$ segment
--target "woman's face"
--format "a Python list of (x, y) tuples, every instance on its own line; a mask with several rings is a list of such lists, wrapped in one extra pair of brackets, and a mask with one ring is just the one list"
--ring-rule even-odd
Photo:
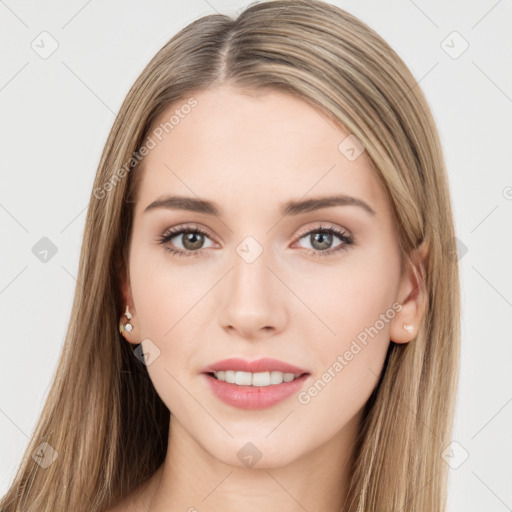
[[(173, 104), (158, 120), (164, 123), (175, 116), (166, 129), (155, 129), (145, 160), (135, 208), (129, 263), (129, 279), (123, 289), (135, 329), (125, 335), (131, 343), (143, 342), (150, 378), (180, 432), (221, 462), (241, 466), (261, 457), (257, 467), (281, 466), (325, 445), (341, 448), (359, 427), (361, 411), (377, 383), (391, 339), (401, 344), (415, 336), (403, 329), (403, 323), (415, 324), (416, 306), (408, 296), (414, 287), (408, 272), (400, 273), (400, 254), (390, 204), (365, 152), (349, 136), (307, 103), (285, 93), (276, 91), (253, 95), (225, 86), (193, 95), (194, 100)], [(252, 383), (251, 388), (217, 380), (205, 372), (207, 367), (226, 358), (239, 358), (248, 362), (268, 357), (297, 367), (306, 374), (292, 383), (269, 384), (265, 370), (278, 372), (265, 362), (251, 373), (231, 373), (245, 368), (231, 363), (221, 364), (221, 378), (235, 378), (237, 383)], [(337, 196), (356, 198), (316, 208), (316, 199)], [(273, 372), (271, 382), (281, 382), (283, 375)], [(186, 228), (190, 233), (177, 233)]]

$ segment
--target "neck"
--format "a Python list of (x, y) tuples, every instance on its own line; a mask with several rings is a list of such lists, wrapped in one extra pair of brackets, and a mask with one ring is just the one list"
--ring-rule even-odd
[(203, 449), (171, 414), (168, 449), (165, 462), (154, 476), (148, 490), (145, 507), (152, 512), (202, 512), (222, 510), (226, 512), (244, 511), (249, 512), (264, 510), (270, 512), (295, 512), (299, 510), (330, 512), (339, 512), (345, 503), (351, 472), (353, 449), (360, 426), (361, 412), (340, 431), (330, 438), (328, 442), (284, 465), (272, 467), (257, 464), (251, 468), (231, 465), (217, 459)]

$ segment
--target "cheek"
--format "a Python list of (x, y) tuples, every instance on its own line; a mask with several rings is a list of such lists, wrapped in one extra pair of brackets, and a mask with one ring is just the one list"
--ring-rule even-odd
[(329, 300), (320, 301), (320, 297), (313, 297), (321, 312), (321, 317), (334, 333), (324, 328), (322, 336), (309, 348), (311, 359), (317, 362), (314, 373), (305, 387), (297, 396), (298, 413), (295, 417), (306, 432), (321, 433), (322, 439), (328, 439), (336, 434), (341, 427), (347, 427), (359, 419), (363, 408), (378, 383), (390, 342), (389, 337), (390, 322), (396, 312), (390, 307), (394, 300), (393, 289), (385, 278), (377, 284), (375, 275), (350, 273), (345, 276), (340, 271), (340, 277), (347, 277), (339, 286), (330, 286)]
[[(399, 279), (400, 267), (399, 257), (393, 249), (386, 253), (376, 248), (372, 251), (360, 251), (349, 254), (334, 267), (323, 268), (306, 278), (301, 277), (303, 294), (307, 292), (308, 304), (325, 325), (323, 338), (327, 342), (321, 346), (328, 347), (328, 351), (338, 350), (361, 334), (362, 339), (366, 330), (376, 325), (379, 333), (373, 337), (379, 336), (384, 339), (388, 336), (390, 327), (389, 322), (394, 316), (392, 305), (395, 301)], [(376, 253), (387, 255), (376, 258)]]
[[(343, 343), (350, 339), (355, 338), (375, 325), (385, 338), (389, 333), (389, 321), (394, 313), (392, 305), (395, 300), (395, 284), (391, 273), (382, 274), (374, 273), (366, 269), (360, 273), (354, 272), (340, 272), (338, 283), (333, 282), (329, 285), (327, 294), (322, 295), (320, 290), (316, 291), (318, 297), (311, 297), (317, 304), (322, 305), (318, 309), (333, 333), (331, 337), (334, 343), (336, 339)], [(383, 314), (387, 321), (382, 323)]]
[(146, 368), (156, 391), (169, 410), (179, 414), (185, 414), (191, 402), (190, 397), (184, 388), (191, 370), (189, 362), (195, 349), (194, 333), (190, 330), (192, 321), (197, 319), (193, 306), (199, 302), (202, 286), (191, 286), (191, 281), (178, 271), (169, 271), (170, 265), (165, 263), (165, 258), (154, 258), (150, 264), (150, 254), (147, 259), (141, 254), (132, 258), (131, 286), (139, 324), (141, 339), (150, 341), (143, 341), (143, 351), (147, 347), (157, 351), (158, 355)]
[(396, 291), (399, 278), (400, 268), (398, 253), (389, 251), (386, 258), (376, 259), (369, 250), (367, 254), (359, 253), (357, 258), (347, 258), (335, 272), (331, 267), (329, 275), (319, 276), (309, 282), (309, 304), (322, 321), (321, 334), (309, 348), (311, 359), (317, 361), (318, 374), (313, 377), (320, 380), (316, 389), (311, 390), (311, 398), (317, 392), (323, 396), (316, 402), (334, 406), (341, 396), (346, 404), (352, 402), (353, 407), (362, 406), (371, 393), (378, 380), (390, 342), (390, 325), (397, 312), (392, 307), (396, 300)]
[(132, 292), (142, 336), (161, 340), (168, 344), (173, 338), (173, 334), (179, 329), (180, 324), (187, 321), (187, 315), (194, 314), (191, 309), (200, 299), (208, 289), (205, 283), (197, 280), (197, 274), (187, 270), (186, 266), (181, 266), (174, 261), (172, 255), (167, 253), (164, 248), (134, 248), (131, 257), (130, 277)]
[(210, 272), (200, 276), (189, 264), (181, 265), (163, 250), (149, 250), (134, 248), (131, 257), (130, 279), (141, 339), (149, 339), (158, 349), (159, 355), (147, 368), (154, 386), (168, 408), (179, 408), (182, 402), (190, 398), (180, 384), (190, 379), (190, 373), (198, 370), (192, 363), (193, 358), (204, 339), (199, 335), (208, 329), (204, 307), (207, 301), (207, 294), (214, 284), (217, 277)]
[[(392, 309), (399, 275), (399, 260), (390, 249), (385, 260), (381, 255), (386, 252), (376, 246), (374, 250), (360, 251), (332, 265), (302, 263), (281, 268), (281, 273), (297, 294), (314, 314), (304, 314), (304, 305), (287, 297), (285, 292), (282, 298), (294, 320), (291, 325), (305, 333), (305, 343), (301, 348), (313, 363), (315, 373), (308, 391), (296, 403), (300, 411), (304, 408), (310, 421), (318, 421), (320, 429), (327, 410), (331, 410), (334, 429), (350, 419), (363, 406), (377, 383), (389, 344), (389, 313)], [(150, 338), (161, 350), (161, 355), (147, 369), (158, 393), (169, 408), (177, 412), (190, 400), (179, 383), (189, 380), (195, 353), (207, 354), (211, 348), (204, 345), (199, 335), (210, 328), (215, 310), (208, 295), (223, 272), (208, 265), (197, 267), (157, 251), (136, 252), (132, 253), (131, 282), (142, 338)], [(315, 411), (312, 419), (308, 414)]]

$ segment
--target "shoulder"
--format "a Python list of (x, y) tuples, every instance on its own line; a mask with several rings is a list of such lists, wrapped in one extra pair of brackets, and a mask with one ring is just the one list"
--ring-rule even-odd
[(129, 495), (122, 500), (113, 507), (105, 510), (104, 512), (139, 512), (141, 508), (138, 508), (137, 500), (135, 496)]
[(158, 482), (162, 472), (162, 467), (160, 467), (152, 477), (143, 483), (124, 498), (113, 507), (105, 510), (104, 512), (140, 512), (148, 509), (148, 504), (155, 489), (155, 487)]
[(133, 505), (133, 500), (130, 500), (129, 497), (124, 499), (113, 507), (105, 510), (104, 512), (135, 512), (134, 503)]
[(143, 491), (145, 486), (143, 485), (136, 489), (126, 496), (119, 502), (111, 508), (105, 510), (104, 512), (139, 512), (143, 510), (142, 505)]

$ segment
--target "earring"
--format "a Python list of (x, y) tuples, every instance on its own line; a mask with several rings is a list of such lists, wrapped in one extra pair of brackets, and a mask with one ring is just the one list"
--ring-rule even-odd
[[(129, 323), (123, 324), (121, 320), (119, 328), (120, 333), (124, 332), (122, 331), (130, 332), (133, 328), (132, 324), (128, 322)], [(126, 309), (124, 315), (129, 321), (132, 317), (132, 315), (129, 311), (128, 305), (127, 304)]]
[(409, 325), (404, 323), (403, 326), (403, 328), (409, 332), (412, 332), (414, 328), (414, 326), (413, 325)]

